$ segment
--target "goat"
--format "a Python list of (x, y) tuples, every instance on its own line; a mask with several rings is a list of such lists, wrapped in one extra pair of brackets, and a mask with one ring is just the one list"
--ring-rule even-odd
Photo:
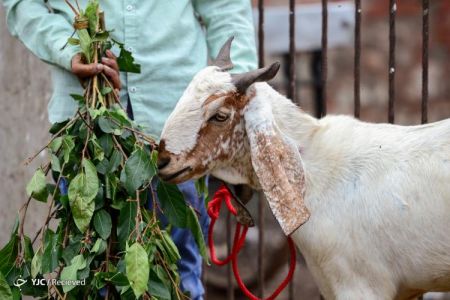
[(271, 209), (286, 235), (291, 235), (304, 257), (322, 294), (327, 299), (410, 299), (429, 291), (450, 291), (450, 120), (417, 126), (366, 123), (347, 116), (329, 116), (317, 119), (305, 113), (289, 100), (274, 90), (265, 82), (274, 77), (279, 68), (279, 64), (241, 74), (231, 74), (230, 40), (222, 47), (214, 66), (205, 67), (192, 80), (165, 124), (161, 137), (158, 162), (159, 176), (168, 182), (177, 183), (209, 174), (232, 184), (247, 184), (264, 192)]

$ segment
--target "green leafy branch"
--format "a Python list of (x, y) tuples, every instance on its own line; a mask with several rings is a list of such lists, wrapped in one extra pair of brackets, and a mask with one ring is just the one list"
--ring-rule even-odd
[[(25, 190), (29, 197), (21, 209), (9, 241), (0, 251), (0, 299), (21, 299), (22, 295), (54, 299), (183, 299), (188, 297), (179, 289), (180, 281), (177, 266), (180, 255), (170, 236), (171, 226), (188, 228), (192, 231), (201, 254), (207, 260), (205, 241), (195, 211), (185, 203), (183, 196), (176, 186), (161, 182), (156, 177), (157, 144), (154, 139), (146, 135), (138, 125), (130, 120), (120, 103), (119, 97), (108, 78), (102, 73), (87, 79), (83, 95), (70, 95), (78, 104), (78, 109), (71, 119), (53, 125), (50, 129), (52, 136), (49, 142), (27, 160), (27, 164), (45, 150), (48, 154), (49, 161), (36, 170)], [(68, 47), (78, 47), (85, 63), (98, 62), (104, 55), (106, 50), (116, 45), (120, 50), (118, 61), (121, 72), (140, 72), (140, 67), (123, 44), (111, 38), (111, 31), (106, 31), (104, 16), (96, 0), (91, 0), (83, 12), (77, 1), (74, 6), (66, 0), (75, 15), (74, 27), (76, 34), (68, 38)], [(42, 225), (32, 240), (24, 232), (29, 204), (33, 200), (48, 204), (48, 211)], [(83, 282), (83, 285), (33, 285), (33, 279), (52, 279)], [(163, 229), (158, 217), (163, 213), (171, 225)], [(19, 278), (26, 281), (20, 288), (14, 285)], [(160, 203), (155, 202), (157, 196)]]

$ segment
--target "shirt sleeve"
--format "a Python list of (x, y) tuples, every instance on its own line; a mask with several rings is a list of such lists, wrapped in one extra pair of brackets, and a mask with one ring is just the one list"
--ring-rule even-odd
[(232, 72), (236, 73), (249, 71), (257, 68), (257, 59), (255, 41), (255, 36), (251, 4), (251, 0), (193, 0), (194, 7), (196, 11), (202, 19), (206, 28), (206, 35), (209, 55), (213, 58), (216, 57), (221, 47), (230, 36), (235, 36), (231, 51), (231, 56), (234, 66)]
[(71, 69), (71, 60), (74, 55), (80, 51), (78, 46), (67, 45), (63, 50), (62, 48), (72, 34), (74, 30), (69, 20), (61, 14), (50, 12), (43, 0), (2, 0), (6, 11), (6, 19), (8, 28), (11, 34), (19, 39), (32, 53), (45, 62), (62, 67), (70, 71)]

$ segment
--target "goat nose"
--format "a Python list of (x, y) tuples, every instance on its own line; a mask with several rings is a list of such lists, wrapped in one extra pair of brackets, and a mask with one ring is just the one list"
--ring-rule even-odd
[(158, 169), (162, 169), (169, 164), (171, 159), (169, 158), (171, 157), (159, 157), (157, 163), (157, 165)]

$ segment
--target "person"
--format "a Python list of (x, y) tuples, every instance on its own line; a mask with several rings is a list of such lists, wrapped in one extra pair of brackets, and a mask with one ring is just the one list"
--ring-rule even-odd
[[(224, 42), (231, 36), (235, 36), (231, 56), (235, 65), (233, 72), (239, 73), (255, 69), (257, 65), (255, 38), (250, 0), (182, 0), (148, 1), (124, 0), (102, 1), (101, 6), (105, 14), (107, 29), (115, 29), (111, 33), (111, 37), (126, 44), (126, 49), (132, 52), (137, 63), (141, 64), (141, 74), (119, 73), (114, 53), (118, 54), (118, 49), (114, 48), (97, 64), (84, 64), (79, 53), (79, 47), (69, 45), (63, 48), (74, 30), (72, 26), (73, 13), (64, 1), (48, 0), (3, 0), (8, 27), (12, 35), (19, 38), (26, 47), (42, 60), (50, 64), (53, 92), (48, 105), (48, 116), (51, 123), (60, 122), (72, 117), (78, 104), (68, 95), (81, 93), (82, 89), (79, 80), (101, 72), (108, 76), (120, 93), (121, 101), (135, 121), (143, 127), (146, 133), (155, 137), (159, 137), (164, 123), (193, 76), (208, 64), (208, 59), (216, 56)], [(172, 235), (182, 257), (179, 263), (182, 289), (190, 292), (191, 299), (202, 299), (204, 291), (201, 282), (201, 259), (191, 234), (182, 229), (174, 229)], [(202, 200), (197, 195), (193, 181), (179, 186), (187, 201), (200, 212), (200, 221), (205, 231), (208, 221)], [(80, 7), (85, 7), (87, 0), (79, 0)]]

